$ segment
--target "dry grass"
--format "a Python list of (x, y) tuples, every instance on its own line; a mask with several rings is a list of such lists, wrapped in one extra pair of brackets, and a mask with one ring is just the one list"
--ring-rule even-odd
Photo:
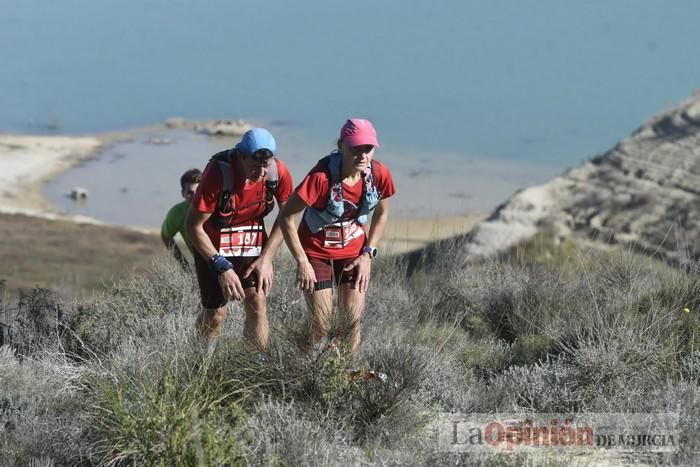
[[(283, 254), (276, 263), (275, 285), (269, 304), (272, 338), (264, 363), (240, 343), (242, 309), (234, 303), (214, 354), (205, 354), (193, 331), (198, 298), (194, 281), (163, 253), (144, 274), (132, 275), (99, 293), (70, 303), (45, 290), (35, 290), (18, 300), (13, 348), (0, 353), (0, 457), (18, 465), (42, 458), (60, 465), (256, 464), (275, 465), (456, 465), (570, 465), (574, 460), (567, 455), (487, 453), (480, 457), (454, 456), (437, 450), (425, 423), (447, 412), (482, 413), (679, 412), (682, 449), (660, 461), (692, 465), (699, 449), (700, 405), (697, 398), (700, 388), (700, 275), (697, 270), (679, 271), (652, 259), (621, 250), (598, 252), (575, 244), (551, 245), (543, 238), (522, 246), (509, 256), (465, 266), (458, 254), (437, 255), (431, 269), (417, 271), (409, 278), (401, 259), (382, 256), (373, 262), (373, 281), (363, 322), (363, 348), (358, 360), (351, 363), (348, 355), (327, 351), (309, 355), (300, 351), (306, 313), (299, 291), (294, 288), (294, 263)], [(388, 383), (375, 380), (360, 384), (347, 379), (346, 370), (350, 364), (361, 369), (374, 369), (388, 375)], [(578, 466), (598, 463), (598, 458), (575, 459)], [(624, 460), (605, 458), (615, 466)]]
[(17, 296), (19, 290), (37, 287), (58, 289), (63, 295), (72, 296), (79, 291), (102, 289), (107, 284), (134, 270), (145, 270), (151, 263), (154, 255), (162, 252), (163, 247), (158, 237), (120, 228), (82, 224), (64, 221), (53, 221), (21, 215), (0, 214), (0, 279), (6, 280), (5, 288), (10, 298)]

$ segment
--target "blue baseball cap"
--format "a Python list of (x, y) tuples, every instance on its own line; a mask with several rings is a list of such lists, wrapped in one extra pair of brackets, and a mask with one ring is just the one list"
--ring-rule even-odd
[(247, 131), (243, 136), (241, 140), (236, 146), (237, 149), (244, 153), (247, 157), (251, 157), (255, 152), (261, 149), (266, 149), (272, 152), (273, 155), (276, 155), (276, 141), (270, 132), (263, 128), (254, 128)]

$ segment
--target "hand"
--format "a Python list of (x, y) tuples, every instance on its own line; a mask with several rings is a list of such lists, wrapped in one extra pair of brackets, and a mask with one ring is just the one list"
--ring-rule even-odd
[(350, 271), (354, 268), (356, 268), (356, 272), (354, 284), (354, 288), (358, 290), (361, 293), (366, 293), (368, 289), (371, 273), (371, 258), (366, 254), (363, 253), (344, 268), (344, 271)]
[(261, 255), (246, 269), (243, 275), (244, 279), (248, 278), (254, 271), (257, 275), (257, 280), (256, 291), (259, 295), (262, 291), (265, 295), (269, 295), (271, 289), (273, 274), (272, 262)]
[(236, 300), (243, 300), (245, 293), (239, 278), (232, 268), (218, 275), (218, 279), (224, 298)]
[(304, 260), (297, 263), (296, 285), (306, 293), (313, 293), (316, 281), (315, 271), (308, 260)]

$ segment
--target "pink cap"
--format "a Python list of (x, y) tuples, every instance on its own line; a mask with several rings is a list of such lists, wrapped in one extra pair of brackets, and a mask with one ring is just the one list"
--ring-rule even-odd
[(376, 132), (370, 120), (354, 118), (347, 120), (341, 129), (340, 134), (340, 138), (348, 143), (352, 147), (364, 145), (372, 145), (379, 148), (379, 145)]

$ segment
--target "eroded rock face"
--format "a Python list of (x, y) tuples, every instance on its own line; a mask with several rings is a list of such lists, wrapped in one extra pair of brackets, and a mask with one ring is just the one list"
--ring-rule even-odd
[(544, 184), (526, 189), (513, 196), (463, 240), (468, 256), (490, 255), (501, 252), (543, 230), (560, 238), (576, 236), (613, 243), (631, 243), (643, 251), (683, 263), (700, 258), (700, 92), (674, 108), (656, 116), (608, 152)]

